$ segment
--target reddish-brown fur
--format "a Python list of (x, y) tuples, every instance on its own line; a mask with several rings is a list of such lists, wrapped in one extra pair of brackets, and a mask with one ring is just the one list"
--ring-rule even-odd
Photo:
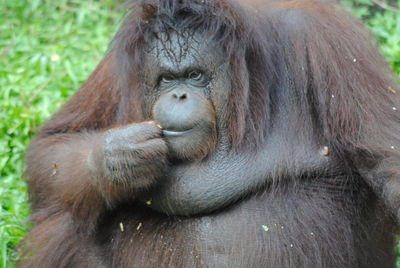
[[(371, 196), (378, 196), (385, 204), (386, 211), (392, 210), (394, 217), (398, 217), (400, 182), (400, 136), (399, 95), (383, 59), (372, 44), (370, 35), (366, 34), (359, 23), (326, 5), (311, 0), (278, 2), (242, 1), (243, 7), (236, 3), (220, 0), (215, 3), (220, 20), (214, 18), (205, 32), (221, 43), (227, 53), (232, 70), (233, 92), (224, 117), (228, 125), (232, 150), (244, 151), (266, 142), (272, 123), (271, 118), (280, 105), (293, 105), (292, 114), (287, 115), (290, 122), (297, 121), (300, 133), (304, 127), (296, 119), (299, 115), (318, 133), (316, 144), (328, 146), (331, 154), (338, 156), (346, 171), (363, 178), (366, 184), (361, 186)], [(185, 264), (173, 253), (153, 251), (152, 230), (174, 238), (180, 253), (193, 258), (193, 266), (203, 266), (201, 262), (197, 262), (185, 232), (193, 231), (191, 235), (196, 236), (196, 229), (185, 229), (180, 232), (178, 219), (155, 216), (138, 205), (131, 206), (139, 210), (138, 215), (119, 206), (134, 203), (138, 190), (149, 185), (130, 185), (112, 184), (105, 177), (93, 176), (87, 166), (88, 156), (104, 130), (144, 120), (139, 94), (138, 71), (142, 49), (146, 44), (146, 25), (156, 11), (151, 4), (141, 9), (136, 8), (117, 35), (114, 46), (87, 81), (65, 106), (46, 123), (30, 147), (27, 159), (27, 175), (33, 211), (32, 220), (34, 227), (24, 242), (25, 255), (21, 267), (102, 267), (108, 265), (134, 267), (135, 257), (131, 250), (124, 251), (120, 248), (145, 247), (149, 252), (149, 263), (161, 265), (151, 267), (180, 267)], [(391, 259), (381, 266), (378, 262), (383, 259), (386, 253), (377, 253), (379, 261), (372, 256), (365, 256), (365, 263), (370, 262), (373, 267), (389, 267), (393, 264), (390, 239), (394, 226), (388, 213), (381, 213), (389, 232), (380, 238), (379, 243)], [(113, 246), (102, 248), (104, 241), (98, 238), (98, 230), (113, 232), (102, 224), (115, 215), (120, 220), (130, 222), (130, 231), (113, 236)], [(291, 87), (291, 103), (275, 103), (276, 88), (284, 88), (281, 84), (285, 78)], [(148, 228), (139, 244), (131, 245), (128, 238), (137, 227), (137, 222), (144, 222)], [(331, 263), (334, 268), (346, 262), (336, 256), (342, 250), (339, 245), (331, 247)], [(286, 252), (277, 251), (276, 255), (281, 254), (300, 266), (307, 262), (307, 255), (299, 261)], [(250, 220), (244, 213), (236, 225), (245, 227)], [(362, 250), (370, 245), (361, 243), (356, 245)], [(216, 36), (219, 29), (225, 29), (223, 36)], [(331, 238), (342, 234), (324, 234)], [(371, 197), (374, 206), (380, 202)], [(159, 226), (164, 226), (166, 231), (162, 233)], [(314, 216), (310, 205), (310, 219)], [(369, 227), (361, 224), (360, 229)], [(129, 52), (123, 52), (128, 46)]]

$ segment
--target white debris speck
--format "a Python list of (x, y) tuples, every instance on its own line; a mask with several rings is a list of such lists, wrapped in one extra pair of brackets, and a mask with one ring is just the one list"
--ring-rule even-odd
[(354, 63), (358, 61), (357, 60), (355, 57), (353, 60)]
[(332, 94), (331, 97), (334, 98), (336, 97)]
[(395, 147), (393, 146), (391, 146), (391, 149), (395, 149)]
[(51, 176), (55, 176), (58, 172), (58, 165), (55, 161), (53, 164), (53, 171), (51, 175)]
[(144, 203), (147, 205), (151, 205), (152, 204), (152, 200), (149, 200)]
[(119, 225), (121, 232), (124, 232), (124, 226), (122, 222), (120, 222)]
[(329, 147), (327, 146), (323, 146), (325, 147), (321, 148), (320, 153), (322, 156), (328, 156), (329, 154)]
[(290, 244), (291, 249), (293, 246), (293, 244)]
[(142, 225), (141, 221), (136, 228), (137, 231), (139, 231), (142, 226)]
[(262, 225), (262, 228), (266, 233), (269, 229), (269, 227), (265, 225)]
[(392, 107), (392, 108), (395, 112), (397, 109), (397, 107)]

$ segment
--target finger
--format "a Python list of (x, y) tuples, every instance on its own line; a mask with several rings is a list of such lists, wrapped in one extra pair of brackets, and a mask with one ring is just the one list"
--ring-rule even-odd
[(133, 153), (141, 158), (145, 158), (150, 159), (160, 155), (165, 156), (168, 152), (168, 147), (165, 140), (160, 138), (154, 138), (156, 139), (152, 139), (136, 144), (133, 148)]
[(137, 143), (130, 142), (126, 143), (120, 143), (119, 146), (114, 146), (110, 155), (115, 157), (126, 158), (142, 158), (142, 159), (154, 157), (158, 155), (166, 155), (168, 151), (168, 147), (165, 140), (160, 138), (153, 139), (147, 140), (143, 142)]

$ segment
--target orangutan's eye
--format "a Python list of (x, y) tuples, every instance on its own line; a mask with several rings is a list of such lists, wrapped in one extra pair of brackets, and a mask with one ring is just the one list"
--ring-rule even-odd
[(165, 83), (170, 83), (174, 81), (175, 80), (174, 76), (167, 74), (166, 75), (162, 75), (161, 77), (161, 81)]
[(203, 74), (202, 72), (197, 70), (195, 70), (191, 71), (188, 75), (188, 78), (194, 80), (198, 81), (201, 80), (202, 76), (203, 78)]

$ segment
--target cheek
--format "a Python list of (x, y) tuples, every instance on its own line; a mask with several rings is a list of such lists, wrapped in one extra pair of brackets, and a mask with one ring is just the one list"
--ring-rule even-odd
[(153, 120), (153, 114), (152, 112), (153, 108), (159, 97), (159, 94), (150, 88), (146, 89), (143, 87), (141, 98), (141, 107), (143, 114), (144, 120)]
[(212, 81), (211, 85), (211, 89), (210, 96), (214, 105), (218, 120), (221, 120), (228, 111), (229, 113), (229, 109), (228, 105), (231, 92), (231, 82), (229, 78), (228, 71), (223, 71), (225, 72), (220, 71), (222, 72), (217, 76), (217, 78)]

